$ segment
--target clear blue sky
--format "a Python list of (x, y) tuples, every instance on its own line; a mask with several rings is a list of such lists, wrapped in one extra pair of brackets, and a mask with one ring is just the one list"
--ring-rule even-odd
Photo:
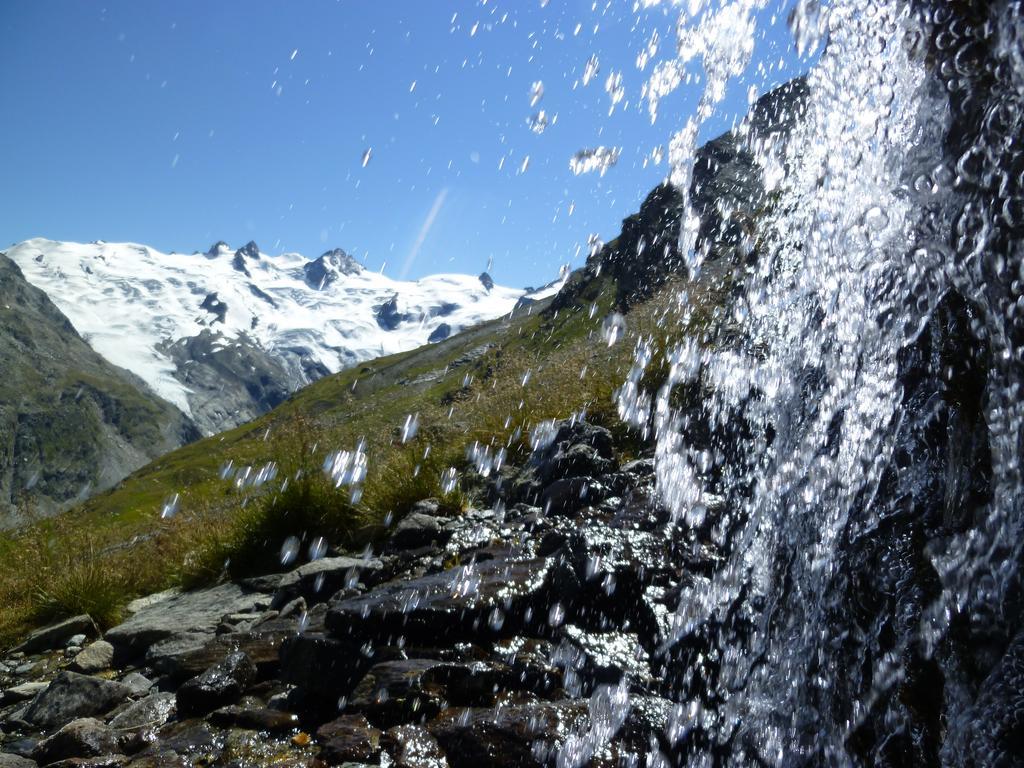
[[(194, 251), (222, 238), (236, 247), (254, 238), (265, 252), (298, 251), (314, 257), (330, 247), (342, 247), (375, 269), (415, 277), (439, 271), (480, 272), (492, 258), (495, 279), (509, 285), (539, 284), (554, 277), (561, 263), (582, 264), (590, 232), (609, 239), (667, 170), (642, 159), (682, 124), (697, 100), (697, 87), (684, 88), (665, 101), (653, 127), (639, 93), (651, 67), (638, 72), (635, 57), (656, 28), (661, 38), (658, 60), (673, 48), (677, 7), (671, 2), (633, 14), (633, 0), (559, 0), (403, 1), (130, 0), (4, 0), (0, 5), (0, 177), (0, 244), (34, 238), (144, 242), (163, 250)], [(703, 139), (724, 130), (745, 109), (748, 86), (764, 90), (807, 68), (795, 56), (785, 20), (791, 0), (777, 0), (760, 18), (762, 32), (748, 80), (734, 88)], [(605, 174), (572, 175), (567, 162), (576, 150), (602, 144), (624, 148), (619, 163)], [(622, 71), (626, 98), (610, 117), (605, 78), (611, 70)], [(526, 121), (537, 107), (558, 118), (541, 136), (531, 132)], [(600, 73), (586, 88), (578, 83), (591, 53), (600, 61)], [(531, 83), (543, 81), (543, 100), (530, 108)]]

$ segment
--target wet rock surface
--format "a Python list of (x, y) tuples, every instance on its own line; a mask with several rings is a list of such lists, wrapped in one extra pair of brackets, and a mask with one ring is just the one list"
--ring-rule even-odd
[[(387, 765), (409, 768), (552, 765), (564, 745), (593, 744), (593, 765), (647, 753), (649, 744), (664, 742), (671, 706), (662, 698), (656, 604), (667, 613), (684, 560), (662, 528), (650, 489), (653, 471), (647, 458), (621, 464), (610, 433), (583, 421), (556, 424), (556, 440), (525, 464), (486, 480), (482, 493), (491, 506), (455, 514), (426, 498), (381, 542), (378, 554), (343, 553), (304, 564), (293, 570), (189, 593), (167, 592), (135, 602), (128, 620), (70, 656), (59, 650), (13, 659), (36, 669), (29, 679), (12, 677), (0, 698), (3, 760), (30, 760), (28, 764), (147, 766), (276, 766)], [(611, 691), (632, 697), (639, 705), (623, 722), (592, 728), (592, 703)], [(568, 478), (603, 490), (548, 511), (532, 504)]]

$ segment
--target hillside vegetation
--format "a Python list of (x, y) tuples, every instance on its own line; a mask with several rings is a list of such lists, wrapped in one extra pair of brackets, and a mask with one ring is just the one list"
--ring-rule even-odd
[[(57, 519), (37, 521), (0, 544), (0, 636), (10, 640), (31, 625), (60, 616), (88, 612), (103, 624), (115, 623), (129, 599), (172, 586), (213, 582), (221, 578), (280, 570), (280, 549), (287, 536), (301, 537), (301, 552), (320, 536), (332, 546), (357, 546), (372, 543), (417, 500), (434, 495), (455, 508), (474, 502), (474, 465), (466, 450), (475, 443), (495, 454), (504, 447), (507, 463), (521, 463), (529, 453), (530, 432), (543, 421), (586, 411), (589, 418), (625, 433), (615, 416), (613, 395), (632, 363), (635, 342), (641, 335), (669, 344), (675, 293), (671, 285), (627, 311), (625, 336), (612, 346), (602, 336), (602, 323), (615, 307), (616, 279), (605, 275), (574, 286), (569, 307), (534, 306), (460, 334), (441, 343), (375, 361), (322, 380), (302, 390), (272, 412), (244, 426), (173, 451), (136, 472), (114, 488)], [(362, 446), (368, 472), (363, 483), (338, 487), (321, 469), (329, 453)], [(403, 441), (403, 428), (410, 416), (419, 422), (415, 436)], [(457, 480), (451, 488), (442, 488), (442, 476), (454, 468)]]

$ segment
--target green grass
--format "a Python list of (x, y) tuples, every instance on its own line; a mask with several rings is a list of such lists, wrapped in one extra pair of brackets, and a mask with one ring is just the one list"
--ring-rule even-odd
[[(601, 339), (600, 324), (614, 304), (615, 285), (608, 280), (595, 280), (581, 292), (573, 308), (495, 320), (435, 345), (379, 359), (326, 378), (298, 392), (272, 412), (248, 424), (169, 453), (57, 520), (39, 522), (0, 541), (0, 640), (11, 640), (34, 624), (69, 613), (88, 612), (105, 625), (117, 620), (120, 607), (133, 597), (175, 585), (190, 586), (232, 576), (277, 570), (281, 543), (292, 534), (308, 542), (321, 535), (336, 547), (358, 547), (381, 536), (384, 520), (397, 520), (422, 498), (437, 497), (455, 513), (478, 500), (465, 449), (473, 441), (507, 449), (509, 463), (520, 464), (528, 455), (527, 435), (539, 421), (585, 411), (590, 419), (615, 429), (626, 444), (626, 430), (617, 420), (613, 396), (632, 364), (635, 339), (644, 335), (667, 347), (680, 328), (672, 313), (674, 287), (630, 311), (627, 336), (612, 348)], [(349, 487), (336, 488), (320, 469), (328, 452), (356, 447), (364, 444), (369, 470), (356, 501)], [(277, 464), (278, 478), (259, 489), (240, 489), (220, 477), (220, 467), (230, 459), (235, 467)], [(160, 505), (173, 492), (181, 495), (181, 513), (169, 520), (159, 520)], [(408, 414), (419, 414), (420, 429), (416, 438), (403, 445), (399, 431)], [(447, 495), (441, 487), (441, 474), (451, 467), (462, 480)]]

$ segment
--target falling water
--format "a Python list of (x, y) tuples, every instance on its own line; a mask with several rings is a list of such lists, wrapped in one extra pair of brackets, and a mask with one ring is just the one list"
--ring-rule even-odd
[[(1024, 13), (1018, 3), (945, 3), (852, 0), (823, 9), (815, 2), (798, 2), (790, 22), (801, 48), (825, 47), (821, 59), (806, 78), (806, 98), (793, 99), (794, 129), (767, 134), (750, 120), (736, 131), (756, 162), (764, 202), (754, 233), (724, 255), (698, 236), (698, 213), (684, 205), (681, 249), (687, 256), (692, 286), (730, 276), (736, 285), (726, 317), (701, 340), (691, 339), (669, 352), (670, 374), (658, 392), (645, 392), (636, 384), (652, 361), (650, 344), (638, 345), (637, 364), (619, 398), (623, 417), (655, 426), (659, 490), (674, 519), (673, 535), (695, 548), (711, 547), (718, 563), (709, 576), (690, 575), (662, 652), (677, 704), (673, 728), (682, 764), (856, 765), (873, 764), (995, 765), (1012, 755), (997, 713), (1019, 707), (1018, 639), (1023, 505), (1020, 470), (1024, 401), (1020, 395), (1024, 298), (1021, 108), (1024, 97)], [(685, 8), (679, 26), (681, 56), (655, 65), (647, 91), (653, 114), (690, 56), (701, 54), (709, 85), (697, 114), (669, 143), (672, 182), (689, 189), (697, 130), (729, 79), (742, 73), (751, 54), (755, 1), (736, 0), (708, 13), (695, 31)]]

